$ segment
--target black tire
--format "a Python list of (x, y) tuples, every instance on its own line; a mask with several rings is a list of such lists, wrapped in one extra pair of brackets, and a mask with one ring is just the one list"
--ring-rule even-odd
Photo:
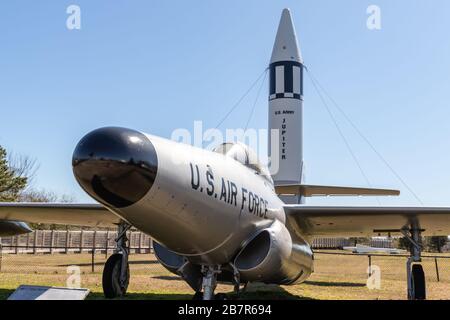
[(418, 264), (416, 264), (412, 266), (412, 283), (414, 290), (414, 297), (412, 297), (416, 300), (425, 300), (426, 298), (426, 289), (425, 276), (422, 265)]
[(120, 275), (123, 256), (120, 254), (114, 254), (109, 257), (104, 267), (102, 281), (103, 291), (106, 298), (112, 298), (121, 297), (125, 295), (128, 287), (130, 274), (129, 270), (129, 266), (127, 262), (126, 281), (122, 286), (120, 283)]
[(196, 292), (192, 298), (192, 300), (203, 300), (203, 293), (199, 291), (197, 292)]
[(215, 294), (215, 295), (214, 299), (217, 300), (223, 301), (224, 300), (229, 300), (229, 298), (227, 294), (223, 293), (219, 293)]

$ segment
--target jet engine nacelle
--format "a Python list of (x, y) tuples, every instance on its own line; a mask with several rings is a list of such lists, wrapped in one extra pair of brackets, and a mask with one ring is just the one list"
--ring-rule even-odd
[(0, 237), (2, 237), (13, 236), (32, 232), (32, 230), (26, 223), (18, 221), (0, 220)]
[(284, 224), (276, 220), (271, 226), (261, 231), (250, 241), (245, 246), (237, 256), (235, 260), (235, 266), (239, 270), (242, 281), (259, 282), (282, 284), (290, 284), (303, 281), (313, 272), (313, 254), (311, 249), (307, 242), (300, 238), (293, 238)]

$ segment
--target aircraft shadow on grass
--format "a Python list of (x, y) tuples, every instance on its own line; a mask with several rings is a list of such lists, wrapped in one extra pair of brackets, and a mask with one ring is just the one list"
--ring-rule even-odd
[(1, 288), (0, 291), (0, 300), (5, 300), (16, 290), (12, 289), (5, 289)]
[[(280, 291), (266, 291), (262, 290), (247, 292), (241, 294), (238, 300), (311, 300), (311, 298), (294, 295), (280, 288)], [(165, 293), (127, 293), (125, 297), (121, 298), (117, 298), (116, 300), (192, 300), (193, 294)], [(103, 293), (90, 293), (87, 299), (92, 300), (105, 299)], [(228, 292), (228, 294), (231, 299), (235, 299), (233, 292)]]
[[(240, 295), (239, 300), (313, 300), (313, 298), (306, 296), (295, 295), (287, 291), (282, 287), (274, 285), (252, 284), (249, 289)], [(191, 300), (194, 294), (176, 293), (129, 292), (125, 297), (116, 299), (123, 300)], [(363, 287), (366, 285), (361, 283), (341, 282), (313, 281), (305, 281), (306, 286), (307, 285), (329, 287)], [(12, 289), (4, 289), (0, 288), (0, 300), (5, 300), (16, 290)], [(103, 293), (95, 292), (91, 292), (86, 299), (91, 300), (101, 300), (105, 299)], [(155, 276), (151, 278), (172, 281), (183, 281), (179, 276)], [(230, 291), (228, 293), (230, 297), (234, 298), (234, 293)]]
[[(292, 294), (281, 287), (277, 285), (251, 284), (249, 290), (241, 294), (241, 299), (261, 299), (286, 300), (295, 300), (306, 299), (311, 300), (312, 298), (308, 297), (304, 297)], [(177, 276), (163, 276), (154, 276), (151, 278), (155, 279), (173, 281), (183, 281), (181, 277)], [(234, 296), (234, 292), (227, 292), (230, 296)], [(166, 294), (169, 296), (171, 294)]]
[[(293, 295), (280, 287), (274, 290), (272, 287), (269, 289), (264, 289), (262, 288), (255, 291), (249, 291), (241, 294), (238, 300), (308, 300), (312, 300), (312, 298)], [(114, 300), (191, 300), (194, 294), (168, 293), (146, 293), (132, 292), (126, 294), (126, 296), (122, 298), (117, 298)], [(87, 300), (104, 300), (105, 298), (102, 292), (92, 292), (88, 295)], [(0, 289), (0, 300), (6, 300), (15, 290), (13, 289)], [(227, 292), (232, 299), (234, 296), (233, 292)]]

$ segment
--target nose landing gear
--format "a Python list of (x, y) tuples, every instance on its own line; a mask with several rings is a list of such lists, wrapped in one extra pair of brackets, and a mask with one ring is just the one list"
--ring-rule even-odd
[(411, 243), (410, 250), (410, 256), (408, 259), (406, 264), (407, 268), (407, 291), (409, 300), (426, 300), (426, 291), (425, 274), (422, 265), (420, 264), (421, 260), (421, 255), (422, 247), (420, 243), (422, 230), (416, 226), (412, 225), (410, 229), (406, 228), (402, 229), (402, 233), (405, 237)]
[(125, 295), (128, 287), (130, 275), (128, 260), (129, 251), (128, 253), (126, 232), (130, 229), (131, 226), (125, 223), (121, 223), (118, 227), (118, 236), (116, 240), (116, 248), (114, 254), (110, 256), (105, 264), (103, 272), (102, 283), (104, 294), (106, 298), (112, 298), (121, 297)]

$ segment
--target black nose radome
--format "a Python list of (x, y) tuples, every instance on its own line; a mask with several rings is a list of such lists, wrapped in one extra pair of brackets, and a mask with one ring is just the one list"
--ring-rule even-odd
[(86, 135), (78, 144), (73, 154), (72, 164), (75, 177), (84, 190), (99, 202), (119, 208), (130, 206), (144, 197), (153, 185), (157, 172), (158, 162), (155, 148), (149, 139), (143, 134), (134, 130), (116, 127), (105, 127), (93, 131)]

